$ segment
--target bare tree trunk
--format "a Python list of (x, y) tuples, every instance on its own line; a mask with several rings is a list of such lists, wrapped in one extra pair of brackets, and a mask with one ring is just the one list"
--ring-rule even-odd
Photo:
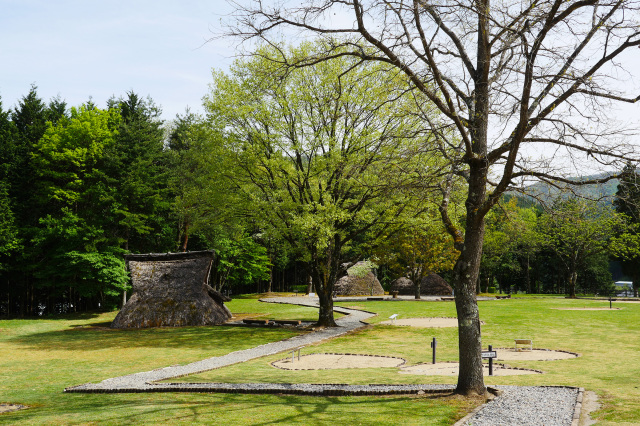
[(186, 252), (187, 250), (189, 235), (188, 233), (189, 227), (188, 223), (185, 222), (184, 227), (184, 238), (182, 244), (182, 252)]
[(527, 293), (530, 294), (531, 294), (531, 290), (530, 271), (529, 273), (530, 266), (530, 262), (529, 253), (527, 253), (526, 260), (526, 281)]

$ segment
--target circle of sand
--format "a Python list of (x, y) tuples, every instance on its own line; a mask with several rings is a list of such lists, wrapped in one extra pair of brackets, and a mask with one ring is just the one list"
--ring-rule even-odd
[[(459, 370), (459, 362), (441, 362), (443, 363), (429, 364), (422, 364), (406, 367), (402, 367), (400, 373), (403, 374), (449, 376), (458, 376)], [(505, 365), (493, 363), (493, 376), (529, 375), (532, 374), (543, 374), (542, 371), (509, 367)], [(483, 375), (488, 377), (489, 373), (488, 365), (483, 365)]]
[(571, 352), (558, 350), (539, 349), (527, 350), (520, 350), (516, 351), (515, 348), (493, 348), (497, 353), (497, 360), (506, 361), (516, 361), (520, 360), (527, 361), (545, 361), (569, 359), (577, 358), (579, 354)]
[(288, 370), (313, 370), (336, 369), (371, 368), (389, 368), (398, 367), (404, 364), (405, 360), (401, 358), (374, 355), (352, 354), (320, 353), (303, 355), (298, 359), (297, 353), (295, 356), (272, 362), (271, 365), (277, 368)]
[[(423, 318), (406, 318), (384, 321), (379, 324), (402, 326), (407, 326), (419, 328), (433, 328), (458, 327), (458, 319), (453, 317), (425, 317)], [(481, 325), (485, 325), (485, 321), (480, 321)]]

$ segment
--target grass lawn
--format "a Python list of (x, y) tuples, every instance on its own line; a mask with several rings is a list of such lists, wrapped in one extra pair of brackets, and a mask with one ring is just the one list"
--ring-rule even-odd
[[(70, 316), (57, 319), (0, 321), (0, 402), (30, 405), (30, 409), (0, 415), (1, 424), (120, 424), (124, 423), (311, 424), (344, 423), (353, 424), (451, 424), (479, 403), (455, 397), (310, 397), (266, 395), (208, 394), (63, 394), (64, 387), (170, 365), (186, 363), (292, 336), (293, 332), (282, 329), (215, 327), (196, 327), (177, 329), (111, 330), (104, 327), (116, 314)], [(484, 346), (511, 347), (515, 338), (531, 338), (537, 348), (561, 349), (582, 353), (580, 359), (540, 362), (529, 361), (509, 362), (514, 366), (544, 370), (546, 375), (485, 377), (486, 384), (548, 385), (581, 386), (598, 393), (603, 406), (595, 415), (604, 424), (640, 424), (640, 304), (613, 302), (620, 310), (591, 311), (559, 310), (568, 307), (609, 307), (605, 301), (519, 298), (507, 300), (480, 302)], [(357, 306), (380, 314), (370, 320), (372, 326), (358, 332), (304, 349), (302, 353), (325, 352), (374, 354), (404, 357), (409, 365), (431, 361), (430, 341), (434, 337), (438, 338), (438, 361), (457, 360), (457, 332), (455, 328), (425, 329), (376, 325), (396, 312), (401, 317), (456, 316), (452, 302), (340, 302), (344, 306)], [(286, 357), (282, 354), (180, 379), (186, 381), (270, 382), (301, 383), (455, 383), (455, 378), (399, 374), (396, 369), (286, 371), (270, 367), (269, 362)], [(312, 320), (316, 318), (316, 312), (308, 308), (259, 302), (249, 297), (235, 299), (227, 305), (235, 313), (252, 313), (265, 318)]]

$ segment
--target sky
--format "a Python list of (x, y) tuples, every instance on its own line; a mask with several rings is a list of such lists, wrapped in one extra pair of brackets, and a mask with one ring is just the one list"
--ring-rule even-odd
[[(226, 38), (209, 40), (223, 30), (221, 23), (230, 19), (231, 6), (223, 0), (0, 0), (0, 97), (4, 111), (15, 106), (34, 83), (38, 88), (38, 93), (46, 102), (58, 95), (70, 106), (77, 106), (91, 99), (100, 107), (105, 107), (108, 98), (124, 96), (130, 90), (142, 96), (149, 96), (162, 108), (164, 120), (171, 120), (188, 107), (195, 112), (202, 112), (202, 98), (208, 91), (212, 68), (226, 70), (233, 60), (235, 53), (235, 40)], [(617, 114), (621, 118), (637, 122), (640, 112), (640, 102), (633, 105), (625, 104)], [(632, 64), (628, 69), (636, 71), (640, 68), (640, 54), (634, 50), (626, 62)]]
[(3, 110), (12, 108), (28, 93), (32, 84), (37, 86), (39, 96), (47, 102), (58, 95), (70, 106), (77, 106), (91, 99), (99, 107), (105, 107), (108, 98), (124, 96), (130, 90), (142, 96), (149, 96), (163, 109), (163, 118), (169, 121), (188, 107), (195, 112), (202, 112), (202, 98), (207, 92), (212, 68), (227, 69), (233, 59), (234, 48), (230, 39), (206, 41), (221, 30), (221, 22), (231, 10), (225, 0), (0, 0), (0, 94)]

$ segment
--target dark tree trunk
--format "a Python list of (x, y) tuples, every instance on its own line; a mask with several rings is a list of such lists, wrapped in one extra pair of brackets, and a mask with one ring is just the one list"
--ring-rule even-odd
[(481, 255), (484, 230), (484, 223), (482, 219), (467, 225), (464, 248), (454, 268), (454, 280), (455, 300), (458, 319), (459, 334), (459, 354), (460, 370), (456, 392), (466, 395), (476, 394), (483, 395), (487, 392), (483, 380), (483, 370), (481, 356), (482, 346), (479, 313), (476, 296), (476, 285)]
[(183, 232), (184, 232), (184, 236), (183, 241), (181, 246), (182, 252), (186, 252), (187, 250), (189, 235), (188, 231), (189, 229), (189, 224), (185, 222)]
[(484, 384), (481, 354), (482, 346), (479, 313), (476, 296), (476, 287), (480, 266), (485, 225), (484, 220), (487, 210), (486, 190), (488, 170), (487, 152), (489, 98), (489, 84), (488, 80), (491, 55), (488, 37), (489, 31), (489, 20), (484, 11), (489, 10), (490, 4), (489, 0), (477, 0), (478, 29), (477, 66), (474, 82), (475, 88), (474, 107), (470, 112), (471, 126), (470, 131), (472, 146), (466, 160), (469, 166), (468, 193), (465, 205), (467, 213), (464, 242), (460, 255), (454, 267), (454, 281), (455, 300), (458, 319), (459, 353), (459, 372), (456, 393), (464, 395), (486, 395), (486, 389)]
[(335, 322), (333, 312), (333, 301), (331, 292), (327, 291), (327, 289), (323, 289), (318, 291), (319, 302), (320, 304), (318, 321), (317, 325), (321, 326), (332, 327), (336, 327), (337, 325)]
[(334, 319), (333, 310), (333, 290), (337, 277), (340, 260), (341, 245), (338, 237), (336, 237), (332, 245), (325, 249), (326, 251), (321, 255), (314, 246), (311, 250), (311, 262), (312, 276), (319, 299), (319, 311), (318, 326), (333, 327), (337, 326)]

